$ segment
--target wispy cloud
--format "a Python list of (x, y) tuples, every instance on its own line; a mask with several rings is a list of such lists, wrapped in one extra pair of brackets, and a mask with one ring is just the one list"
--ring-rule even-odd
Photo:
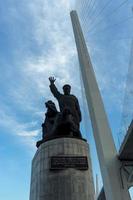
[[(23, 128), (23, 124), (29, 123), (33, 121), (37, 122), (36, 129), (40, 130), (40, 125), (43, 120), (43, 114), (44, 110), (43, 105), (44, 101), (50, 99), (54, 100), (49, 90), (49, 84), (48, 77), (52, 75), (56, 77), (56, 83), (59, 89), (62, 90), (61, 86), (65, 83), (69, 82), (72, 85), (73, 93), (78, 96), (82, 107), (83, 107), (80, 77), (78, 67), (78, 62), (76, 50), (69, 13), (70, 9), (73, 8), (74, 1), (60, 0), (60, 2), (55, 1), (33, 0), (28, 2), (24, 0), (19, 5), (17, 2), (11, 5), (8, 9), (8, 15), (3, 15), (2, 21), (4, 25), (3, 31), (7, 32), (10, 36), (8, 46), (13, 51), (9, 51), (10, 59), (4, 59), (2, 65), (4, 66), (6, 62), (6, 68), (3, 67), (4, 75), (10, 82), (5, 83), (1, 75), (2, 85), (4, 85), (3, 94), (0, 101), (3, 108), (7, 106), (11, 108), (8, 111), (10, 118), (17, 122), (18, 130), (25, 135), (32, 134), (30, 131), (34, 131), (34, 126), (27, 130), (25, 134), (25, 128)], [(105, 40), (102, 44), (100, 37), (98, 42), (96, 38), (85, 34), (86, 38), (90, 38), (87, 41), (91, 57), (102, 94), (105, 100), (106, 105), (111, 112), (113, 104), (113, 108), (121, 109), (125, 75), (127, 71), (127, 61), (129, 58), (129, 50), (130, 42), (126, 43), (122, 41), (116, 45), (113, 43), (106, 44)], [(1, 6), (3, 14), (5, 10), (5, 6)], [(105, 15), (101, 15), (100, 19), (105, 19)], [(104, 26), (108, 24), (107, 18), (104, 25)], [(124, 51), (125, 53), (124, 59), (122, 59), (123, 53)], [(106, 32), (103, 36), (108, 36)], [(33, 134), (37, 134), (37, 132), (33, 132)], [(5, 94), (6, 100), (3, 97)], [(87, 24), (83, 29), (86, 28)], [(5, 112), (7, 117), (7, 112)]]
[(26, 142), (26, 144), (27, 144), (31, 147), (35, 146), (35, 143), (37, 138), (40, 134), (41, 133), (41, 129), (38, 129), (38, 126), (37, 121), (31, 121), (26, 123), (22, 122), (17, 118), (14, 117), (11, 113), (7, 107), (5, 108), (4, 106), (3, 111), (1, 108), (0, 113), (1, 117), (0, 122), (0, 127), (6, 128), (5, 129), (10, 131), (10, 134), (13, 134), (17, 136), (21, 137), (22, 140)]
[[(52, 75), (56, 77), (58, 86), (63, 84), (69, 81), (73, 86), (73, 88), (77, 90), (77, 84), (75, 84), (76, 79), (79, 80), (78, 73), (73, 79), (73, 75), (77, 70), (75, 66), (75, 60), (76, 50), (73, 38), (69, 13), (70, 8), (74, 2), (70, 1), (61, 0), (60, 3), (56, 1), (46, 1), (38, 0), (40, 1), (33, 0), (26, 3), (22, 2), (20, 7), (16, 3), (10, 7), (8, 17), (4, 18), (4, 24), (6, 20), (7, 27), (10, 27), (10, 35), (11, 39), (14, 39), (14, 34), (16, 31), (16, 41), (14, 40), (13, 48), (12, 50), (14, 58), (12, 72), (8, 63), (8, 67), (10, 76), (10, 85), (6, 85), (8, 94), (6, 94), (9, 98), (6, 103), (2, 98), (1, 102), (3, 105), (3, 120), (0, 121), (0, 125), (8, 127), (18, 136), (27, 139), (27, 141), (32, 140), (39, 135), (41, 120), (43, 120), (42, 113), (44, 108), (42, 106), (43, 101), (53, 98), (50, 93), (48, 85), (49, 85), (48, 77)], [(9, 106), (9, 101), (13, 104)], [(15, 113), (13, 116), (11, 112)], [(11, 30), (11, 24), (13, 28)], [(17, 77), (14, 77), (16, 73)], [(36, 126), (33, 126), (35, 122)], [(29, 27), (26, 25), (29, 24)]]

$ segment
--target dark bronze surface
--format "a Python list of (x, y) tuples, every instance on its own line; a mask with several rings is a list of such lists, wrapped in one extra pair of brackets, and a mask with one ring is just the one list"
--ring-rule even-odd
[(36, 145), (38, 147), (44, 142), (48, 140), (53, 139), (59, 137), (71, 137), (83, 139), (80, 131), (80, 123), (82, 119), (81, 114), (80, 107), (78, 101), (78, 100), (74, 95), (70, 94), (71, 88), (71, 86), (67, 84), (63, 86), (63, 90), (64, 94), (60, 93), (55, 85), (55, 79), (54, 77), (50, 77), (49, 79), (50, 83), (50, 89), (53, 95), (57, 100), (59, 105), (60, 111), (59, 113), (57, 110), (54, 102), (50, 100), (45, 103), (47, 110), (45, 114), (45, 119), (43, 124), (42, 125), (42, 140), (38, 141)]

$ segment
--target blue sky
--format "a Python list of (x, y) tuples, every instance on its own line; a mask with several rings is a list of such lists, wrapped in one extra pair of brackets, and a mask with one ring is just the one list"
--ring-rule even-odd
[[(69, 10), (77, 8), (91, 57), (107, 112), (117, 147), (119, 147), (118, 138), (118, 133), (120, 128), (126, 79), (129, 64), (131, 44), (133, 32), (133, 28), (132, 20), (111, 27), (111, 25), (116, 24), (132, 16), (132, 4), (131, 0), (126, 4), (117, 12), (109, 17), (105, 17), (123, 1), (114, 1), (98, 16), (98, 21), (96, 18), (96, 12), (92, 11), (87, 16), (87, 8), (84, 4), (80, 5), (81, 1), (76, 2), (67, 0), (52, 1), (44, 0), (24, 0), (20, 1), (16, 0), (1, 0), (0, 3), (0, 75), (0, 112), (1, 116), (0, 123), (0, 155), (1, 159), (0, 170), (0, 198), (6, 200), (27, 200), (29, 195), (30, 183), (30, 179), (31, 161), (36, 150), (35, 143), (41, 136), (41, 125), (45, 111), (44, 102), (50, 99), (55, 100), (50, 93), (48, 85), (49, 85), (48, 77), (52, 75), (56, 77), (56, 83), (60, 91), (63, 83), (68, 83), (72, 85), (72, 92), (79, 97), (79, 101), (83, 112), (87, 109), (83, 97), (77, 56), (72, 29), (71, 23), (69, 15)], [(87, 137), (90, 143), (92, 156), (96, 154), (93, 137), (91, 132), (90, 120), (88, 125), (88, 114), (83, 114), (83, 122), (81, 127), (84, 137)], [(95, 6), (92, 10), (95, 8), (97, 12), (101, 10), (105, 3), (105, 0), (99, 1), (97, 0)], [(97, 159), (93, 160), (94, 174), (99, 172)], [(99, 174), (99, 181), (101, 186), (101, 179)], [(103, 20), (98, 26), (99, 20)], [(110, 28), (107, 30), (108, 23)], [(87, 20), (84, 23), (83, 18)], [(91, 6), (88, 5), (90, 10)]]

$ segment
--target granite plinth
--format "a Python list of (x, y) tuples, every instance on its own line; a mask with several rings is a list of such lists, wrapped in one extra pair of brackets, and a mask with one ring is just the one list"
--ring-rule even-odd
[[(30, 200), (94, 200), (94, 187), (92, 173), (91, 161), (89, 153), (89, 145), (83, 140), (72, 138), (60, 138), (48, 141), (40, 145), (33, 159), (32, 164), (31, 182), (30, 193)], [(88, 161), (88, 169), (84, 170), (80, 170), (75, 168), (68, 168), (61, 170), (51, 170), (50, 168), (51, 156), (86, 156)]]

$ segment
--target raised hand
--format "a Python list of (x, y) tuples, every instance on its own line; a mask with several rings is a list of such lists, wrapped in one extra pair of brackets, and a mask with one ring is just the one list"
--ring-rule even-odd
[(49, 80), (52, 85), (56, 80), (54, 77), (49, 77)]

